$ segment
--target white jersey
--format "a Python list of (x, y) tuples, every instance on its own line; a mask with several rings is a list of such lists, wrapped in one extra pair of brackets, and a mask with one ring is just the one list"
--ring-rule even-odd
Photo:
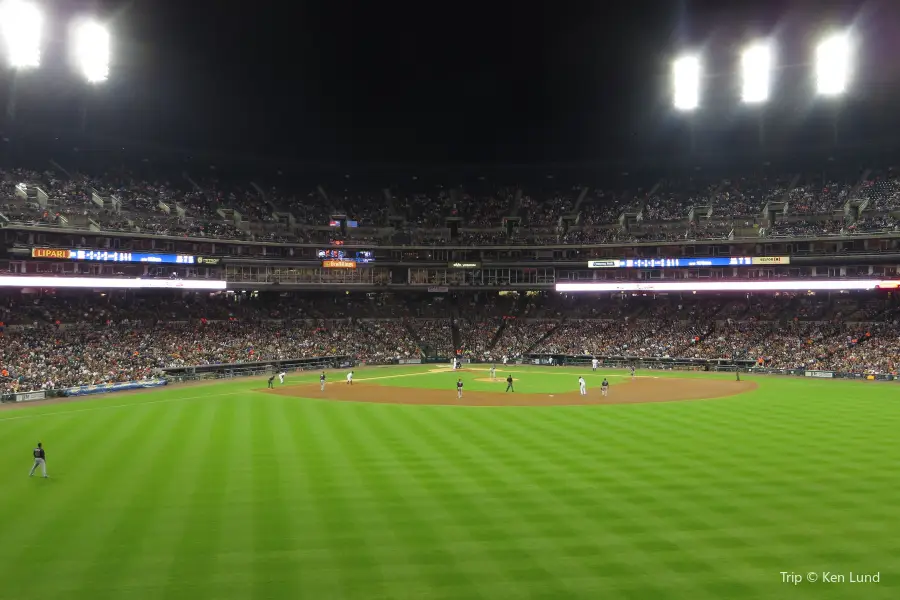
[(279, 374), (279, 379), (281, 383), (284, 383), (284, 380), (286, 373), (282, 372), (280, 373)]
[(584, 377), (579, 377), (578, 381), (580, 389), (581, 388), (585, 388), (586, 386), (586, 381), (582, 378)]
[(347, 374), (346, 379), (349, 382), (351, 382), (353, 378), (353, 374), (352, 372)]
[(592, 360), (592, 368), (595, 369), (598, 367), (599, 362), (596, 358)]

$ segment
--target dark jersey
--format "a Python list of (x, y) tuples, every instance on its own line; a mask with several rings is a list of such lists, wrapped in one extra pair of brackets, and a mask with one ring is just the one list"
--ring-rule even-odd
[(326, 380), (326, 376), (323, 372), (323, 374), (320, 374), (319, 378), (320, 382), (324, 382)]
[(601, 387), (605, 387), (604, 388), (609, 386), (609, 382), (605, 380), (604, 380), (601, 385)]
[(45, 459), (45, 452), (43, 448), (34, 448), (33, 453), (34, 458), (37, 459)]
[(508, 384), (512, 384), (513, 382), (513, 378), (512, 380), (511, 376), (506, 379), (506, 380)]
[(463, 387), (463, 382), (459, 381), (456, 384), (457, 389), (462, 389)]
[(274, 381), (275, 376), (274, 375), (272, 376), (268, 379), (268, 383), (269, 381), (270, 383)]

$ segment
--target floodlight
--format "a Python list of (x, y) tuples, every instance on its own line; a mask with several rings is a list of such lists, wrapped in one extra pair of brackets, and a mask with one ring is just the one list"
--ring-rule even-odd
[(741, 59), (742, 85), (742, 101), (746, 103), (763, 103), (769, 98), (770, 74), (772, 67), (772, 54), (770, 46), (765, 43), (757, 42), (745, 49)]
[(73, 47), (72, 51), (77, 66), (81, 71), (86, 80), (90, 83), (100, 83), (107, 79), (109, 71), (110, 45), (110, 35), (107, 27), (93, 20), (87, 20), (76, 24), (73, 31), (72, 40)]
[(43, 26), (43, 16), (40, 9), (35, 3), (24, 0), (0, 0), (0, 32), (10, 66), (16, 69), (35, 68), (40, 65), (40, 51)]
[(837, 95), (845, 93), (850, 74), (851, 51), (849, 36), (845, 34), (833, 34), (822, 40), (816, 48), (816, 78), (817, 92), (822, 95)]
[(697, 108), (699, 104), (701, 66), (697, 56), (684, 56), (675, 60), (673, 64), (673, 106), (679, 110), (689, 111)]

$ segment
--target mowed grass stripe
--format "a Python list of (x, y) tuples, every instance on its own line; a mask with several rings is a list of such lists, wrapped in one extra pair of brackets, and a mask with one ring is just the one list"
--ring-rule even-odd
[(340, 593), (343, 598), (384, 597), (386, 580), (391, 578), (384, 571), (385, 564), (408, 561), (410, 557), (397, 554), (403, 551), (382, 519), (383, 514), (379, 509), (385, 490), (370, 477), (370, 472), (363, 467), (378, 451), (367, 426), (358, 427), (360, 421), (368, 421), (369, 411), (347, 410), (347, 406), (338, 411), (317, 411), (319, 419), (314, 422), (320, 428), (323, 438), (328, 440), (331, 459), (325, 480), (330, 488), (330, 507), (325, 514), (330, 530), (340, 532), (336, 540), (341, 546), (335, 549), (338, 554)]
[(221, 537), (230, 535), (231, 524), (222, 519), (223, 505), (230, 501), (227, 477), (239, 464), (234, 465), (227, 462), (231, 457), (230, 444), (222, 444), (229, 436), (240, 434), (236, 429), (238, 407), (244, 400), (230, 402), (211, 402), (197, 405), (196, 420), (191, 434), (186, 440), (179, 453), (171, 457), (176, 495), (168, 499), (171, 505), (170, 522), (160, 525), (166, 528), (166, 536), (160, 543), (160, 548), (169, 558), (160, 576), (153, 579), (161, 586), (156, 596), (168, 600), (204, 597), (230, 597), (230, 586), (212, 578)]
[(255, 467), (250, 471), (253, 493), (251, 519), (253, 527), (253, 577), (252, 598), (299, 597), (300, 565), (293, 553), (303, 545), (303, 529), (296, 510), (306, 500), (297, 494), (297, 469), (302, 468), (301, 456), (287, 430), (282, 407), (286, 401), (296, 403), (294, 399), (283, 397), (271, 400), (261, 395), (253, 395), (252, 400), (251, 442), (255, 458)]
[[(174, 414), (178, 419), (174, 422), (161, 418), (154, 421), (155, 426), (143, 432), (142, 443), (148, 438), (158, 445), (154, 456), (145, 471), (133, 473), (142, 482), (129, 505), (130, 510), (123, 518), (115, 532), (119, 539), (110, 540), (111, 546), (118, 547), (119, 557), (111, 556), (107, 567), (114, 566), (113, 572), (105, 577), (108, 582), (109, 598), (117, 598), (158, 596), (164, 586), (172, 558), (170, 550), (173, 539), (179, 534), (178, 527), (183, 525), (185, 509), (183, 495), (185, 482), (182, 461), (190, 454), (198, 424), (202, 427), (205, 419), (211, 418), (216, 409), (211, 405), (204, 406), (185, 404), (174, 408), (158, 408), (161, 412)], [(102, 581), (104, 577), (102, 573), (98, 573), (95, 581)]]
[[(581, 538), (590, 527), (596, 508), (593, 502), (583, 503), (569, 501), (571, 490), (567, 483), (571, 479), (565, 472), (556, 477), (548, 477), (548, 473), (570, 468), (565, 462), (569, 456), (578, 456), (578, 447), (570, 447), (570, 454), (562, 455), (556, 451), (556, 436), (542, 437), (536, 426), (540, 420), (539, 413), (522, 414), (526, 422), (523, 427), (510, 426), (510, 416), (498, 411), (480, 413), (474, 419), (454, 414), (448, 416), (448, 426), (459, 427), (461, 434), (457, 439), (464, 439), (480, 451), (479, 460), (468, 463), (466, 471), (471, 472), (484, 497), (483, 506), (492, 511), (507, 524), (506, 538), (515, 543), (514, 549), (520, 555), (514, 560), (506, 560), (507, 577), (534, 592), (575, 598), (582, 594), (596, 594), (611, 587), (611, 581), (604, 582), (601, 573), (588, 568), (581, 560), (570, 561), (561, 550), (564, 544)], [(524, 452), (518, 449), (527, 445), (529, 439), (537, 444)], [(583, 547), (579, 551), (580, 556), (591, 551)]]
[[(92, 508), (103, 514), (103, 518), (82, 522), (82, 530), (74, 535), (76, 539), (90, 540), (90, 546), (83, 548), (79, 554), (87, 563), (80, 576), (76, 594), (85, 595), (93, 594), (98, 598), (121, 598), (131, 594), (146, 594), (147, 573), (152, 573), (151, 557), (157, 555), (154, 548), (144, 548), (142, 552), (134, 548), (135, 540), (144, 540), (149, 529), (158, 525), (154, 515), (164, 504), (166, 491), (171, 486), (171, 457), (184, 442), (181, 436), (189, 431), (188, 426), (190, 410), (182, 405), (166, 409), (156, 408), (146, 414), (143, 429), (132, 438), (125, 454), (128, 462), (120, 466), (125, 470), (120, 484), (106, 489)], [(140, 572), (133, 569), (126, 575), (127, 563), (141, 562)]]
[[(529, 493), (529, 489), (518, 489), (508, 485), (505, 474), (491, 468), (492, 458), (475, 440), (490, 434), (490, 423), (483, 429), (479, 420), (468, 421), (462, 431), (452, 426), (451, 409), (443, 409), (438, 417), (419, 411), (409, 411), (414, 430), (420, 432), (419, 440), (444, 457), (443, 478), (435, 478), (430, 481), (432, 502), (440, 508), (441, 513), (448, 514), (456, 526), (469, 537), (489, 523), (499, 523), (501, 528), (495, 531), (494, 542), (482, 539), (476, 550), (467, 550), (466, 546), (455, 550), (463, 568), (482, 575), (474, 588), (503, 585), (507, 593), (521, 594), (527, 590), (534, 594), (542, 588), (531, 586), (534, 580), (539, 579), (558, 593), (561, 589), (555, 575), (546, 573), (544, 561), (552, 558), (540, 556), (542, 550), (534, 528), (542, 525), (527, 522), (519, 518), (515, 510), (514, 498), (520, 499)], [(486, 572), (499, 572), (502, 578), (484, 576)], [(466, 562), (473, 553), (479, 558)], [(465, 591), (459, 590), (459, 597), (464, 597)], [(500, 418), (499, 411), (491, 411)]]
[[(348, 421), (349, 434), (375, 450), (373, 454), (377, 461), (364, 466), (362, 471), (368, 486), (379, 494), (375, 509), (379, 515), (380, 526), (393, 548), (391, 559), (385, 566), (385, 578), (390, 587), (390, 598), (402, 593), (421, 594), (430, 597), (457, 597), (488, 598), (497, 592), (485, 584), (484, 569), (493, 569), (493, 562), (483, 560), (478, 547), (470, 547), (468, 552), (459, 552), (460, 542), (467, 540), (469, 531), (458, 523), (454, 512), (447, 509), (447, 502), (453, 502), (453, 497), (446, 488), (449, 478), (446, 457), (423, 444), (425, 432), (421, 432), (410, 419), (415, 410), (407, 410), (393, 413), (373, 407), (364, 413), (365, 418)], [(494, 586), (503, 583), (494, 572)]]
[(291, 446), (298, 451), (298, 468), (296, 475), (301, 502), (297, 509), (301, 520), (299, 526), (303, 528), (303, 545), (293, 554), (299, 566), (300, 598), (341, 598), (341, 551), (350, 545), (342, 543), (341, 538), (346, 535), (343, 529), (331, 516), (331, 499), (335, 486), (321, 476), (333, 468), (332, 457), (332, 441), (326, 438), (323, 422), (334, 407), (318, 402), (306, 403), (297, 414), (294, 401), (286, 399), (281, 402)]
[[(56, 479), (67, 477), (69, 464), (74, 464), (78, 457), (83, 456), (86, 449), (96, 447), (96, 439), (120, 418), (109, 414), (106, 418), (86, 419), (75, 417), (43, 423), (41, 427), (35, 427), (34, 422), (21, 429), (16, 428), (13, 434), (5, 430), (0, 433), (0, 471), (3, 479), (4, 493), (0, 494), (0, 514), (11, 514), (32, 516), (32, 512), (46, 511), (46, 507), (62, 501), (69, 492), (68, 487), (57, 491), (58, 483)], [(28, 471), (32, 465), (31, 450), (39, 440), (46, 444), (48, 472), (54, 480), (50, 482), (36, 482), (27, 478)], [(4, 552), (12, 550), (0, 543), (0, 565), (5, 557)], [(34, 523), (30, 523), (27, 529), (32, 532)], [(8, 534), (12, 535), (12, 528), (8, 526)], [(72, 474), (78, 474), (79, 470), (73, 469)]]
[[(127, 468), (136, 449), (132, 447), (135, 436), (147, 426), (149, 413), (145, 411), (132, 411), (115, 420), (112, 428), (103, 420), (92, 422), (86, 419), (76, 419), (77, 426), (89, 430), (82, 436), (82, 443), (74, 447), (59, 445), (58, 471), (50, 472), (51, 480), (32, 480), (33, 484), (44, 485), (41, 498), (22, 510), (18, 528), (6, 528), (3, 547), (14, 553), (8, 565), (15, 578), (4, 587), (7, 593), (19, 583), (28, 589), (39, 588), (54, 596), (68, 596), (77, 592), (77, 579), (90, 564), (85, 557), (90, 554), (95, 541), (91, 528), (101, 526), (107, 510), (101, 505), (103, 491), (107, 490), (111, 479), (121, 482), (122, 470)], [(58, 576), (51, 578), (40, 576), (51, 568)], [(51, 456), (48, 447), (48, 468), (52, 469)], [(42, 560), (33, 560), (36, 555), (42, 556)]]

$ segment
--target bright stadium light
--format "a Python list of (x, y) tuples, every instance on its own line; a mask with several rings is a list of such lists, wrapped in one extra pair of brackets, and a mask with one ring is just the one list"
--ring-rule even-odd
[(0, 0), (0, 36), (5, 47), (7, 59), (11, 67), (15, 69), (35, 68), (40, 66), (41, 54), (41, 41), (43, 26), (43, 16), (40, 9), (35, 3), (24, 0)]
[(815, 67), (817, 92), (821, 95), (831, 96), (843, 94), (846, 90), (850, 75), (851, 52), (849, 36), (845, 34), (834, 34), (825, 38), (817, 45), (816, 52)]
[(688, 291), (804, 291), (877, 290), (896, 290), (900, 285), (900, 280), (875, 280), (871, 279), (849, 280), (814, 279), (805, 280), (747, 281), (689, 281), (627, 282), (609, 283), (603, 282), (581, 283), (557, 283), (554, 289), (558, 292), (665, 292)]
[(109, 72), (110, 46), (110, 35), (107, 27), (93, 20), (88, 20), (76, 24), (72, 34), (73, 55), (78, 68), (89, 83), (99, 83), (107, 80)]
[(700, 84), (701, 68), (699, 58), (695, 56), (683, 56), (673, 61), (673, 106), (678, 110), (688, 111), (696, 109), (699, 105)]
[(745, 49), (742, 55), (741, 62), (742, 84), (742, 101), (746, 103), (761, 103), (766, 101), (769, 95), (770, 79), (772, 64), (772, 52), (770, 46), (765, 43), (757, 42)]

